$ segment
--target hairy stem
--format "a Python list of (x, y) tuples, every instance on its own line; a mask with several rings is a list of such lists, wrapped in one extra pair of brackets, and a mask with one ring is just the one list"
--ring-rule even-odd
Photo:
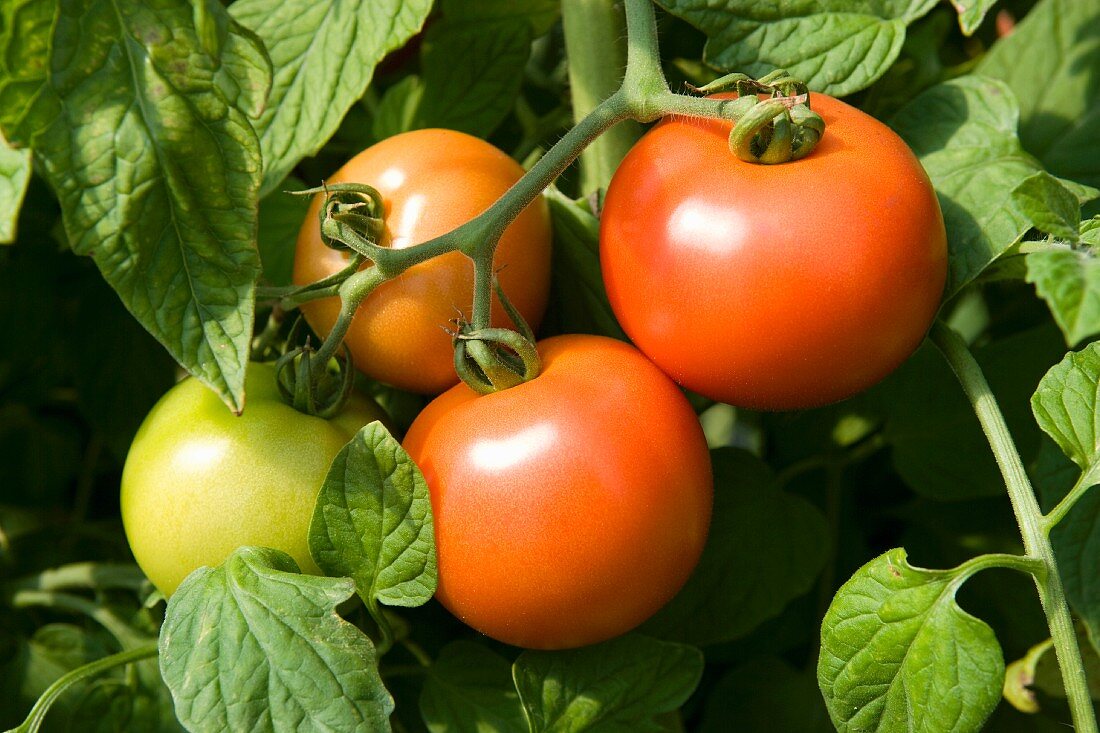
[[(578, 122), (620, 88), (626, 64), (625, 16), (621, 6), (606, 0), (562, 0), (562, 16), (574, 121)], [(606, 187), (619, 163), (643, 132), (639, 124), (625, 120), (611, 128), (588, 147), (580, 156), (580, 192), (588, 194)]]
[(1051, 634), (1076, 730), (1080, 733), (1097, 733), (1097, 723), (1090, 696), (1081, 655), (1053, 549), (1048, 537), (1042, 514), (1019, 454), (997, 402), (979, 366), (959, 334), (938, 321), (933, 327), (930, 336), (957, 376), (978, 417), (1002, 473), (1027, 554), (1041, 561), (1044, 572), (1033, 574)]

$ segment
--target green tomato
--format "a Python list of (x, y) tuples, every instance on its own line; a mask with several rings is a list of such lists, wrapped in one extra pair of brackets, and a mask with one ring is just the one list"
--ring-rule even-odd
[(121, 483), (121, 513), (128, 542), (140, 567), (159, 590), (169, 596), (189, 573), (201, 566), (217, 566), (237, 547), (250, 544), (286, 551), (306, 573), (320, 573), (309, 554), (307, 536), (316, 497), (335, 455), (364, 424), (386, 418), (378, 405), (354, 393), (338, 416), (328, 420), (299, 413), (280, 399), (273, 365), (255, 363), (249, 365), (246, 380), (247, 404), (242, 416), (234, 416), (214, 393), (192, 377), (181, 382), (162, 397), (142, 423), (127, 456)]

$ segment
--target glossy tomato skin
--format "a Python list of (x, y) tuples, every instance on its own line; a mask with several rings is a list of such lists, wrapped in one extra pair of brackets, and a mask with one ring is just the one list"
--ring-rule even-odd
[[(431, 129), (402, 133), (365, 149), (326, 182), (364, 182), (376, 188), (384, 198), (386, 230), (381, 244), (395, 248), (406, 248), (445, 233), (481, 214), (523, 175), (523, 168), (504, 153), (483, 140), (456, 131)], [(359, 369), (371, 378), (414, 392), (436, 394), (457, 383), (450, 338), (443, 329), (461, 310), (468, 318), (472, 298), (473, 266), (468, 257), (455, 251), (413, 267), (394, 280), (382, 284), (361, 304), (345, 340)], [(547, 304), (550, 268), (550, 224), (547, 204), (540, 196), (504, 232), (494, 259), (504, 292), (532, 327), (537, 327)], [(318, 221), (320, 195), (313, 202), (298, 236), (293, 278), (298, 285), (313, 282), (346, 267), (348, 256), (325, 246), (320, 237)], [(310, 302), (301, 308), (312, 328), (323, 336), (331, 330), (340, 309), (337, 297)], [(493, 324), (506, 327), (511, 324), (499, 303), (494, 301)]]
[(605, 337), (558, 336), (539, 343), (543, 367), (537, 379), (502, 392), (480, 397), (462, 383), (435, 399), (412, 424), (403, 445), (424, 473), (431, 494), (439, 567), (438, 600), (461, 620), (495, 639), (526, 648), (559, 649), (594, 643), (624, 633), (648, 618), (680, 589), (700, 557), (708, 529), (712, 502), (712, 477), (706, 442), (696, 416), (681, 391), (632, 346)]
[(304, 572), (319, 573), (308, 552), (307, 534), (316, 498), (333, 458), (362, 425), (386, 418), (375, 403), (355, 394), (337, 417), (327, 420), (302, 414), (280, 400), (272, 365), (252, 363), (247, 369), (245, 410), (239, 417), (230, 412), (215, 394), (192, 377), (174, 386), (150, 411), (132, 443), (122, 474), (121, 509), (126, 535), (139, 566), (159, 590), (169, 596), (189, 573), (200, 566), (217, 566), (239, 545), (274, 547), (291, 555)]
[(835, 98), (813, 93), (811, 107), (825, 118), (826, 131), (816, 150), (803, 160), (776, 165), (755, 165), (739, 160), (728, 151), (729, 122), (679, 118), (663, 120), (642, 138), (626, 156), (609, 186), (601, 221), (601, 266), (610, 301), (619, 321), (634, 343), (678, 383), (716, 400), (755, 409), (781, 410), (813, 407), (844, 399), (874, 384), (896, 368), (919, 346), (938, 309), (947, 273), (946, 237), (940, 208), (926, 173), (904, 142), (884, 124)]

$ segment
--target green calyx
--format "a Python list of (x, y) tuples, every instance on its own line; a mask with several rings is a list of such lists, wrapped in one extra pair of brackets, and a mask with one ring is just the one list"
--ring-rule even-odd
[[(300, 412), (327, 419), (340, 413), (352, 391), (354, 380), (354, 373), (351, 353), (344, 345), (342, 359), (327, 359), (314, 350), (307, 339), (304, 345), (288, 349), (275, 363), (277, 385), (283, 400)], [(304, 320), (299, 318), (292, 327), (289, 342), (293, 344)]]
[(324, 194), (323, 204), (318, 215), (322, 240), (327, 247), (340, 250), (351, 250), (373, 260), (384, 231), (384, 204), (380, 193), (374, 187), (361, 183), (338, 183), (289, 193), (300, 195)]
[[(822, 137), (825, 127), (824, 119), (810, 109), (810, 95), (807, 86), (783, 70), (776, 70), (757, 80), (740, 73), (731, 74), (693, 90), (705, 94), (734, 90), (739, 97), (730, 110), (730, 117), (735, 123), (729, 137), (729, 149), (739, 158), (747, 162), (761, 164), (778, 164), (800, 159), (810, 154)], [(768, 95), (762, 100), (760, 95)]]

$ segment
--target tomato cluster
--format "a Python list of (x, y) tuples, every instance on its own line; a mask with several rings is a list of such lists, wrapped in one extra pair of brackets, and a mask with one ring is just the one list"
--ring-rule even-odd
[[(559, 336), (537, 344), (543, 370), (534, 380), (482, 397), (455, 377), (450, 339), (440, 327), (471, 301), (472, 262), (457, 251), (417, 265), (370, 293), (355, 316), (346, 340), (358, 368), (375, 380), (438, 396), (415, 418), (403, 445), (422, 470), (431, 493), (439, 566), (438, 599), (460, 619), (496, 639), (529, 648), (564, 648), (597, 642), (634, 628), (667, 602), (687, 580), (703, 549), (711, 513), (712, 477), (705, 436), (680, 384), (714, 399), (756, 409), (801, 409), (842, 399), (880, 380), (916, 349), (936, 312), (947, 273), (943, 220), (927, 177), (906, 145), (883, 124), (832, 98), (814, 94), (813, 106), (827, 122), (827, 133), (814, 153), (795, 163), (767, 166), (740, 162), (727, 148), (730, 122), (671, 118), (658, 124), (636, 144), (613, 177), (602, 214), (600, 255), (610, 304), (635, 346), (599, 336)], [(333, 456), (357, 428), (380, 414), (359, 397), (330, 422), (296, 413), (278, 399), (270, 366), (252, 365), (248, 379), (249, 406), (242, 418), (231, 417), (214, 396), (190, 379), (173, 389), (150, 414), (133, 445), (123, 480), (123, 518), (136, 558), (156, 585), (168, 594), (194, 566), (217, 563), (238, 544), (260, 544), (287, 550), (305, 570), (315, 570), (304, 540), (315, 496)], [(523, 175), (513, 160), (481, 140), (449, 130), (423, 130), (389, 138), (354, 158), (330, 180), (367, 182), (380, 192), (386, 212), (383, 246), (405, 248), (452, 230), (482, 212)], [(550, 272), (548, 211), (538, 200), (506, 229), (495, 258), (503, 287), (527, 321), (536, 326), (545, 309)], [(300, 232), (293, 277), (304, 285), (346, 268), (348, 255), (321, 242), (315, 201)], [(340, 303), (332, 297), (305, 305), (309, 323), (323, 336), (333, 327)], [(493, 321), (509, 324), (498, 302)]]

